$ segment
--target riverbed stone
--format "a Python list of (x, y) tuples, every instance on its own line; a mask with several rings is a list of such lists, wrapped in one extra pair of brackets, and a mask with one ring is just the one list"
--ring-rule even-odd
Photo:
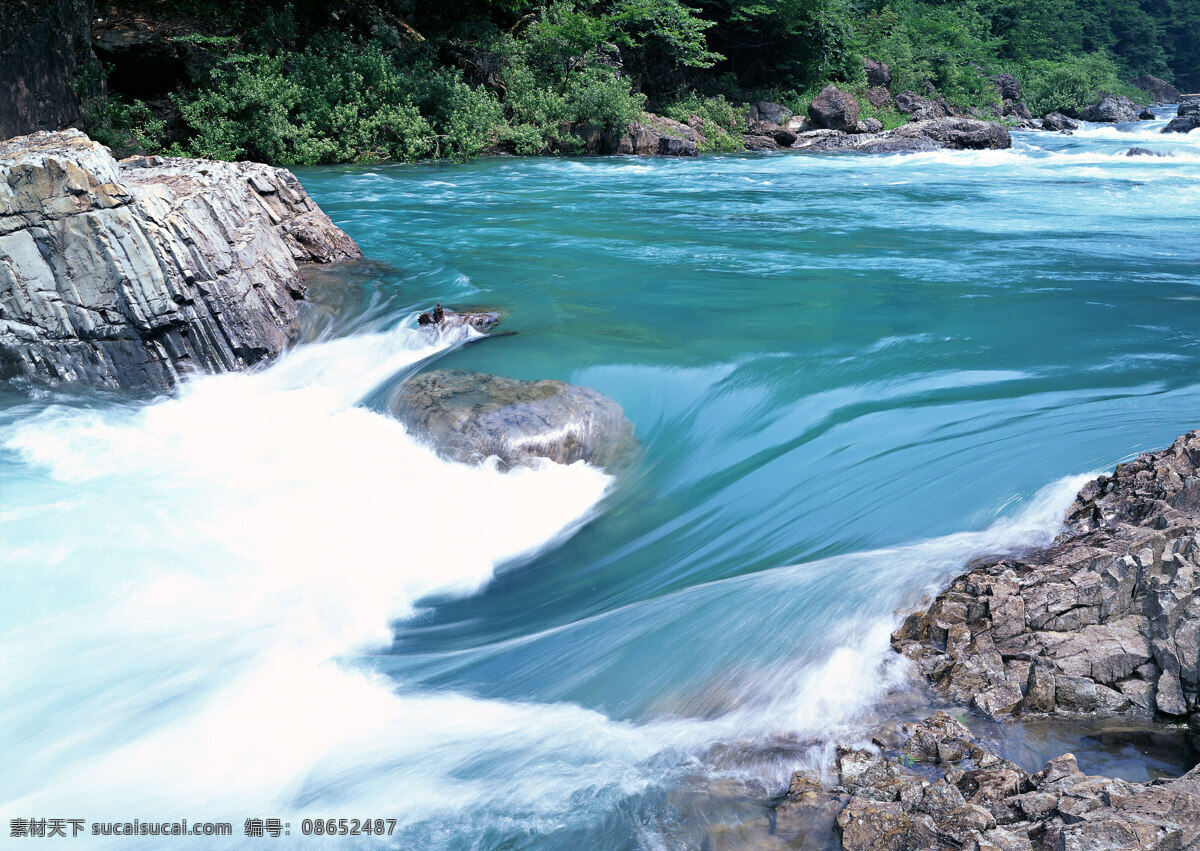
[(418, 375), (403, 386), (388, 410), (419, 438), (431, 444), (444, 458), (474, 464), (495, 456), (502, 468), (537, 464), (541, 458), (567, 465), (581, 460), (601, 467), (614, 463), (631, 444), (631, 427), (618, 404), (595, 390), (554, 380), (526, 381), (488, 374), (455, 370), (435, 370)]

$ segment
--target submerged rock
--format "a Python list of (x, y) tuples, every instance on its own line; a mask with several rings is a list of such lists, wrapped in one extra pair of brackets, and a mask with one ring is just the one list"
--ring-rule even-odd
[(431, 443), (444, 456), (460, 462), (477, 462), (496, 455), (505, 468), (532, 463), (543, 457), (565, 465), (581, 460), (602, 467), (615, 461), (630, 439), (631, 427), (617, 403), (592, 389), (553, 380), (525, 381), (493, 375), (455, 370), (437, 370), (418, 375), (401, 388), (400, 396), (389, 405), (391, 413), (417, 436)]
[(929, 151), (945, 149), (1002, 149), (1011, 147), (1011, 136), (1006, 128), (996, 123), (967, 118), (945, 118), (913, 123), (890, 131), (846, 134), (828, 130), (801, 133), (792, 148), (796, 150), (825, 151), (850, 151), (864, 153), (888, 153)]
[(892, 638), (893, 647), (913, 660), (938, 691), (955, 701), (971, 704), (990, 717), (1025, 712), (1084, 714), (1092, 716), (1138, 715), (1200, 722), (1200, 493), (1200, 430), (1181, 436), (1170, 448), (1141, 456), (1084, 486), (1067, 515), (1068, 530), (1051, 547), (1017, 558), (988, 561), (957, 578), (928, 609), (911, 614)]
[(219, 372), (240, 369), (274, 358), (286, 345), (304, 285), (297, 264), (360, 256), (357, 246), (312, 203), (289, 171), (251, 163), (226, 163), (155, 157), (116, 163), (108, 150), (76, 130), (19, 137), (0, 144), (0, 322), (0, 379), (21, 376), (139, 390), (166, 391), (187, 371)]

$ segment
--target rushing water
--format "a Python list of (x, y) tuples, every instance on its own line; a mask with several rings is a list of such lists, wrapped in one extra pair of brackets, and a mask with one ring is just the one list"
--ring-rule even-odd
[[(311, 338), (266, 371), (191, 380), (175, 398), (147, 402), (94, 392), (13, 387), (0, 396), (3, 561), (0, 816), (231, 821), (240, 843), (244, 818), (282, 818), (296, 836), (304, 817), (396, 818), (393, 848), (697, 847), (708, 823), (759, 813), (796, 765), (815, 760), (834, 733), (847, 736), (904, 675), (886, 647), (894, 610), (938, 586), (975, 556), (1049, 541), (1081, 478), (1200, 425), (1200, 134), (1159, 136), (1161, 121), (1061, 135), (1019, 133), (1012, 151), (880, 156), (741, 155), (684, 160), (489, 160), (468, 164), (312, 169), (299, 174), (312, 195), (376, 262), (315, 274)], [(634, 423), (642, 452), (630, 469), (606, 472), (579, 465), (504, 472), (443, 462), (372, 406), (390, 387), (434, 360), (438, 365), (587, 384), (618, 400)], [(503, 310), (505, 337), (433, 339), (416, 330), (415, 312), (437, 301)], [(1125, 157), (1133, 143), (1173, 156)]]

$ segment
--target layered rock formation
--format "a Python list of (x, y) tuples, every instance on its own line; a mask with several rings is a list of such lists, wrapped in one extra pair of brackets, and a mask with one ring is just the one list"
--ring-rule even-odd
[(259, 164), (144, 158), (116, 163), (108, 150), (77, 131), (19, 136), (0, 145), (0, 378), (19, 376), (146, 391), (167, 391), (186, 373), (236, 370), (271, 359), (285, 347), (304, 286), (297, 263), (359, 257), (359, 248), (316, 207), (290, 172)]
[(1052, 547), (1020, 557), (986, 561), (955, 580), (928, 609), (910, 615), (893, 637), (893, 647), (912, 659), (940, 693), (992, 716), (1029, 712), (1104, 715), (1134, 714), (1191, 720), (1192, 728), (1200, 728), (1200, 521), (1200, 430), (1181, 436), (1169, 449), (1145, 454), (1086, 485), (1067, 514), (1068, 528)]
[(389, 402), (388, 409), (416, 435), (432, 444), (444, 457), (461, 462), (478, 462), (495, 455), (504, 468), (535, 463), (543, 457), (564, 465), (582, 460), (603, 467), (617, 459), (629, 439), (630, 426), (618, 404), (592, 389), (552, 380), (524, 381), (493, 375), (455, 370), (437, 370), (419, 375), (401, 387), (398, 397)]

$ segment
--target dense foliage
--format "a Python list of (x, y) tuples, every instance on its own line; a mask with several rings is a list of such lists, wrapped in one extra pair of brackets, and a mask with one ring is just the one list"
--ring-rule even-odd
[[(571, 128), (582, 123), (619, 131), (647, 108), (681, 120), (699, 116), (711, 150), (736, 150), (744, 124), (740, 102), (770, 98), (801, 112), (827, 81), (859, 93), (866, 89), (863, 57), (885, 62), (892, 70), (891, 92), (936, 93), (962, 108), (995, 109), (1000, 102), (989, 77), (1003, 71), (1018, 76), (1033, 112), (1082, 110), (1100, 91), (1139, 95), (1121, 82), (1141, 73), (1155, 74), (1188, 90), (1200, 88), (1200, 0), (458, 0), (232, 0), (110, 0), (99, 14), (167, 22), (189, 74), (161, 96), (134, 101), (112, 86), (104, 96), (92, 85), (84, 104), (88, 129), (111, 146), (220, 158), (250, 158), (285, 164), (472, 157), (493, 149), (523, 154), (573, 152), (581, 145)], [(864, 104), (864, 112), (893, 127), (905, 118)]]

